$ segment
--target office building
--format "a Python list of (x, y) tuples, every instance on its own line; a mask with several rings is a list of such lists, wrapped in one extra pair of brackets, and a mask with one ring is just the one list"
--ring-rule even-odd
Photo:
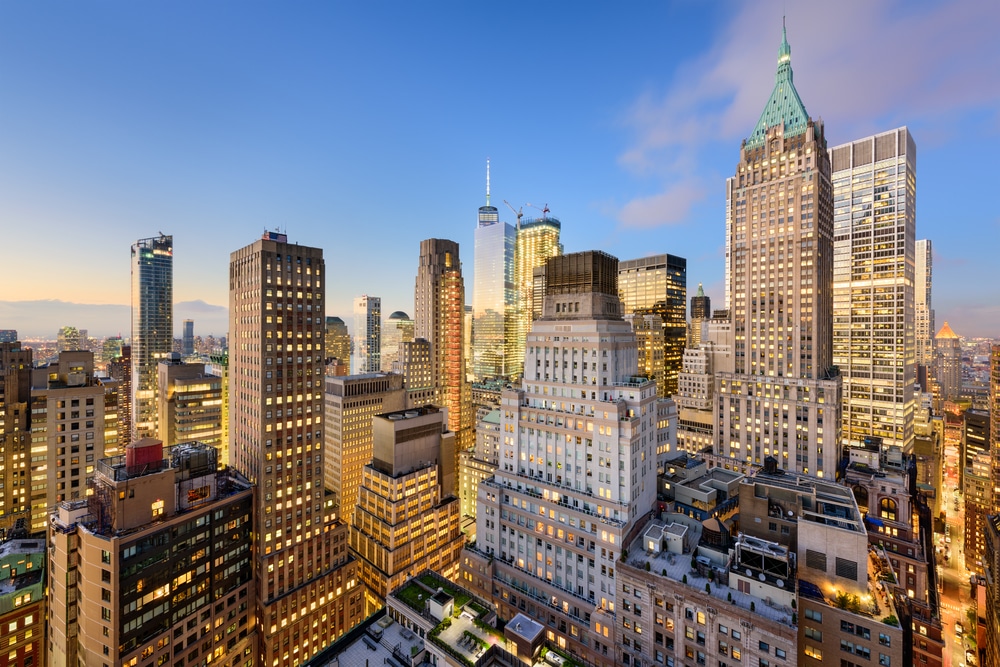
[(656, 315), (661, 319), (664, 370), (661, 380), (657, 382), (658, 395), (663, 398), (677, 394), (677, 383), (687, 338), (686, 300), (686, 259), (667, 254), (660, 254), (621, 262), (619, 266), (619, 288), (625, 315)]
[(57, 334), (57, 352), (70, 351), (83, 349), (81, 346), (80, 332), (76, 327), (70, 326), (65, 326), (60, 328)]
[(915, 324), (914, 331), (916, 362), (918, 369), (918, 381), (923, 391), (930, 391), (930, 379), (927, 374), (933, 374), (934, 358), (934, 335), (936, 331), (932, 294), (933, 268), (933, 245), (931, 240), (924, 239), (915, 241), (914, 302)]
[(959, 458), (958, 462), (959, 486), (963, 486), (965, 470), (972, 464), (972, 460), (979, 454), (990, 455), (990, 436), (991, 416), (989, 411), (970, 408), (962, 412), (962, 419), (961, 438), (959, 444)]
[(3, 642), (2, 664), (12, 667), (27, 667), (49, 665), (46, 639), (47, 606), (46, 593), (46, 557), (44, 540), (10, 537), (0, 544), (0, 629), (0, 636)]
[[(493, 409), (477, 419), (476, 430), (476, 443), (474, 449), (460, 453), (459, 470), (459, 492), (461, 516), (475, 518), (477, 512), (478, 486), (482, 481), (491, 477), (499, 464), (500, 426), (500, 409)], [(473, 522), (468, 528), (474, 533), (475, 527)]]
[(381, 351), (381, 298), (364, 295), (354, 299), (354, 347), (351, 368), (352, 374), (359, 374), (377, 372), (381, 369), (380, 357)]
[(515, 255), (517, 248), (517, 231), (514, 226), (500, 221), (497, 208), (490, 205), (489, 182), (489, 168), (487, 165), (487, 186), (486, 205), (479, 209), (477, 226), (474, 236), (473, 337), (473, 376), (478, 380), (489, 378), (505, 378), (513, 375), (512, 371), (520, 366), (519, 361), (515, 361), (517, 353), (517, 300), (518, 292), (515, 271)]
[(560, 242), (561, 222), (554, 217), (520, 220), (516, 233), (515, 270), (517, 313), (517, 321), (515, 329), (515, 348), (511, 351), (513, 367), (508, 374), (512, 377), (519, 377), (524, 373), (523, 365), (526, 339), (531, 329), (533, 320), (541, 315), (541, 297), (545, 293), (539, 291), (540, 285), (536, 285), (536, 280), (540, 277), (539, 272), (549, 258), (563, 254), (563, 247)]
[(961, 339), (952, 329), (946, 320), (940, 330), (936, 333), (934, 346), (936, 359), (935, 378), (938, 384), (941, 401), (958, 401), (961, 395), (962, 383), (962, 352)]
[(259, 488), (256, 496), (254, 566), (261, 576), (257, 591), (257, 613), (260, 650), (255, 662), (262, 665), (290, 666), (302, 663), (359, 622), (364, 600), (354, 563), (343, 548), (345, 525), (325, 518), (323, 418), (325, 267), (321, 249), (289, 243), (286, 234), (265, 231), (262, 238), (230, 255), (230, 453), (235, 468)]
[(0, 528), (9, 529), (20, 519), (30, 522), (32, 501), (29, 495), (30, 486), (21, 482), (32, 474), (28, 463), (36, 457), (46, 455), (48, 442), (32, 443), (31, 407), (32, 353), (31, 348), (22, 348), (19, 341), (10, 343), (0, 343), (0, 418), (0, 443), (2, 447), (2, 469), (0, 473)]
[(914, 268), (915, 246), (916, 150), (912, 136), (905, 127), (835, 147), (830, 150), (834, 203), (833, 342), (833, 363), (839, 368), (843, 383), (842, 436), (846, 445), (859, 444), (870, 436), (881, 438), (885, 446), (899, 445), (906, 451), (912, 450), (916, 373), (914, 333)]
[(120, 356), (106, 362), (106, 371), (109, 377), (119, 382), (118, 391), (119, 398), (118, 404), (119, 446), (123, 448), (132, 441), (132, 368), (131, 345), (120, 345)]
[(160, 440), (174, 445), (197, 442), (221, 449), (223, 444), (222, 436), (223, 394), (222, 378), (207, 372), (205, 362), (187, 363), (182, 361), (179, 354), (172, 353), (165, 359), (160, 361), (158, 368), (158, 417)]
[(347, 523), (352, 520), (362, 476), (362, 468), (372, 459), (372, 420), (376, 415), (400, 410), (406, 407), (406, 393), (401, 375), (389, 373), (325, 378), (324, 406), (325, 414), (324, 461), (326, 468), (324, 478), (325, 488), (330, 491), (337, 518)]
[(391, 372), (394, 364), (399, 360), (400, 345), (405, 342), (411, 342), (414, 338), (414, 322), (404, 311), (395, 311), (388, 318), (381, 329), (381, 352), (380, 357), (381, 372)]
[(463, 577), (476, 594), (491, 601), (506, 622), (522, 612), (547, 626), (549, 640), (590, 664), (605, 667), (618, 664), (614, 646), (616, 590), (621, 586), (615, 574), (627, 537), (649, 512), (656, 497), (656, 385), (639, 376), (635, 334), (622, 316), (618, 260), (604, 253), (593, 251), (550, 258), (546, 266), (546, 292), (541, 319), (536, 320), (526, 342), (525, 375), (521, 388), (507, 388), (502, 392), (499, 465), (493, 477), (479, 483), (475, 543), (462, 552)]
[(985, 623), (987, 630), (984, 634), (986, 639), (985, 646), (980, 646), (981, 665), (995, 665), (1000, 664), (1000, 513), (991, 514), (987, 522), (986, 546), (984, 563), (985, 567), (985, 609), (979, 613), (985, 617)]
[[(123, 339), (119, 336), (105, 338), (102, 344), (100, 362), (106, 365), (116, 359), (120, 358), (122, 354)], [(95, 359), (95, 365), (99, 361)]]
[(465, 379), (467, 383), (472, 383), (475, 379), (473, 373), (473, 309), (471, 305), (465, 305), (463, 315), (463, 357), (465, 361)]
[(195, 352), (194, 321), (189, 319), (184, 319), (182, 326), (182, 354), (186, 356), (193, 355)]
[(229, 393), (230, 389), (229, 370), (229, 356), (227, 349), (219, 353), (210, 354), (208, 367), (210, 374), (220, 378), (221, 382), (222, 401), (221, 406), (221, 435), (219, 447), (219, 457), (223, 465), (231, 465), (229, 430), (229, 410), (230, 402)]
[(145, 439), (129, 445), (125, 455), (98, 461), (89, 499), (60, 502), (52, 516), (48, 539), (51, 575), (48, 589), (50, 660), (52, 667), (73, 667), (77, 665), (218, 664), (228, 667), (242, 666), (255, 657), (258, 642), (253, 561), (253, 487), (233, 469), (218, 469), (217, 450), (197, 443), (164, 448), (159, 440)]
[(131, 425), (133, 439), (156, 437), (158, 430), (157, 386), (159, 361), (173, 351), (173, 237), (162, 235), (158, 237), (138, 240), (131, 248), (131, 305), (132, 321), (131, 342)]
[(328, 359), (333, 358), (349, 366), (351, 355), (352, 342), (346, 325), (340, 317), (332, 316), (325, 317), (325, 341), (326, 355)]
[(638, 374), (656, 383), (658, 390), (658, 396), (665, 397), (667, 384), (665, 357), (665, 330), (663, 318), (660, 314), (652, 313), (641, 314), (634, 313), (625, 315), (625, 319), (632, 327), (637, 339), (638, 361)]
[(391, 412), (376, 416), (372, 422), (373, 452), (371, 460), (362, 468), (362, 478), (350, 534), (351, 550), (359, 561), (361, 578), (373, 596), (369, 603), (376, 609), (384, 605), (385, 597), (414, 574), (429, 568), (452, 580), (456, 579), (459, 554), (464, 543), (459, 523), (459, 500), (451, 491), (455, 486), (455, 434), (448, 429), (446, 412), (432, 406), (411, 410)]
[(105, 457), (105, 389), (94, 377), (93, 352), (76, 350), (59, 353), (57, 361), (34, 369), (32, 373), (32, 435), (31, 498), (32, 512), (30, 532), (44, 531), (48, 522), (49, 510), (64, 500), (80, 499), (85, 497), (94, 474), (95, 462)]
[(712, 315), (710, 298), (704, 294), (703, 286), (700, 282), (695, 296), (691, 297), (691, 317), (687, 342), (687, 347), (692, 348), (696, 348), (700, 344), (702, 337), (704, 323), (710, 319)]
[[(432, 379), (435, 393), (434, 404), (447, 408), (449, 428), (455, 435), (457, 447), (453, 469), (458, 467), (457, 453), (470, 448), (474, 443), (474, 428), (470, 386), (466, 374), (464, 325), (465, 311), (464, 303), (465, 291), (458, 244), (452, 241), (439, 239), (428, 239), (421, 242), (419, 264), (415, 284), (415, 337), (427, 340), (430, 344)], [(457, 496), (457, 489), (451, 489), (449, 493)]]
[(715, 375), (717, 455), (759, 467), (768, 455), (777, 459), (780, 468), (833, 479), (840, 456), (841, 381), (833, 365), (832, 342), (833, 217), (829, 159), (823, 124), (810, 118), (793, 85), (789, 43), (782, 34), (775, 85), (755, 128), (742, 144), (736, 174), (727, 180), (727, 285), (733, 340), (734, 372)]
[(678, 410), (677, 449), (693, 454), (700, 454), (704, 452), (715, 452), (714, 427), (715, 373), (733, 373), (731, 325), (727, 316), (714, 318), (705, 326), (706, 337), (697, 348), (685, 348), (678, 384), (678, 391), (674, 398)]
[(407, 405), (422, 405), (435, 402), (436, 398), (434, 379), (434, 373), (430, 342), (422, 338), (418, 338), (411, 342), (403, 343), (400, 348), (400, 359), (394, 366), (393, 372), (403, 376), (403, 384), (407, 394)]
[(103, 377), (95, 377), (95, 381), (104, 391), (104, 457), (111, 457), (123, 453), (119, 431), (120, 427), (119, 414), (121, 402), (128, 397), (121, 394), (121, 382), (112, 378)]

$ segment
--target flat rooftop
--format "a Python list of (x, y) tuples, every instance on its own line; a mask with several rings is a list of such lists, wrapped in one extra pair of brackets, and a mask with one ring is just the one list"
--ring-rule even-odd
[(399, 664), (411, 665), (411, 656), (417, 654), (424, 649), (424, 643), (416, 634), (395, 622), (388, 615), (370, 625), (369, 629), (382, 628), (382, 637), (377, 641), (367, 630), (346, 645), (334, 655), (322, 655), (320, 659), (309, 662), (310, 667), (327, 667), (333, 665), (341, 667), (351, 667), (368, 665), (381, 667), (385, 665)]

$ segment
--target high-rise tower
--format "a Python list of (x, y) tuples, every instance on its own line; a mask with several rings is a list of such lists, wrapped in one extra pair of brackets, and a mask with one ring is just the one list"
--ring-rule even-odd
[(173, 350), (173, 249), (172, 236), (161, 235), (157, 237), (138, 240), (131, 248), (132, 377), (131, 390), (133, 440), (149, 437), (154, 438), (158, 435), (157, 392), (158, 362)]
[(487, 161), (487, 178), (486, 205), (479, 208), (478, 223), (474, 236), (475, 250), (474, 262), (473, 321), (473, 374), (477, 379), (509, 377), (520, 365), (515, 362), (517, 335), (517, 286), (515, 274), (515, 255), (517, 243), (517, 231), (511, 224), (499, 221), (498, 209), (490, 204), (489, 163)]
[(883, 445), (898, 445), (908, 452), (913, 442), (914, 390), (916, 375), (914, 340), (914, 283), (916, 151), (911, 133), (904, 127), (830, 149), (834, 200), (833, 363), (839, 368), (843, 381), (842, 433), (846, 446), (858, 446), (871, 435), (882, 439)]
[(525, 341), (531, 329), (535, 311), (541, 309), (536, 307), (535, 270), (544, 266), (548, 258), (563, 254), (563, 247), (560, 242), (561, 222), (552, 216), (535, 219), (526, 219), (519, 224), (516, 235), (515, 272), (515, 281), (517, 293), (517, 322), (515, 328), (515, 347), (512, 351), (513, 368), (509, 372), (510, 376), (522, 376), (525, 350)]
[(372, 373), (380, 371), (381, 339), (381, 301), (380, 297), (364, 295), (354, 299), (354, 352), (352, 356), (351, 373), (356, 374)]
[[(459, 245), (454, 240), (428, 239), (421, 242), (419, 264), (415, 284), (415, 337), (426, 339), (430, 344), (432, 381), (436, 403), (448, 409), (448, 428), (456, 434), (457, 453), (471, 447), (474, 439), (470, 384), (466, 381), (464, 339), (464, 301), (465, 291), (459, 255)], [(453, 468), (458, 468), (457, 457)]]
[(285, 234), (266, 231), (262, 238), (230, 255), (230, 432), (232, 465), (259, 488), (255, 495), (254, 560), (259, 577), (257, 614), (261, 643), (257, 664), (287, 666), (303, 663), (359, 621), (364, 602), (353, 561), (346, 556), (346, 525), (326, 519), (324, 512), (324, 358), (325, 266), (321, 249), (289, 243)]
[(916, 362), (918, 369), (918, 380), (922, 391), (930, 391), (930, 379), (928, 375), (933, 373), (934, 353), (935, 316), (932, 297), (933, 261), (933, 247), (931, 239), (916, 240), (915, 261), (914, 296), (915, 332), (914, 331)]
[(692, 348), (696, 348), (701, 344), (703, 326), (711, 317), (711, 304), (710, 297), (704, 294), (703, 286), (700, 282), (695, 296), (691, 297), (691, 317), (688, 336), (687, 347)]
[(39, 442), (37, 448), (32, 447), (31, 403), (32, 349), (22, 348), (19, 341), (0, 343), (0, 444), (2, 448), (0, 479), (4, 485), (0, 489), (0, 528), (9, 528), (19, 519), (29, 519), (31, 507), (29, 492), (36, 484), (44, 485), (45, 479), (33, 480), (29, 462), (38, 457), (45, 461), (49, 446), (49, 442)]
[[(615, 593), (621, 589), (614, 576), (626, 537), (645, 519), (655, 499), (656, 451), (656, 384), (636, 375), (638, 363), (635, 333), (622, 316), (617, 258), (593, 250), (549, 259), (546, 268), (546, 289), (542, 317), (535, 321), (527, 342), (523, 388), (504, 390), (501, 397), (499, 466), (492, 478), (479, 482), (476, 544), (463, 552), (463, 574), (480, 589), (476, 593), (494, 602), (501, 617), (508, 621), (520, 612), (519, 599), (528, 603), (525, 612), (549, 627), (548, 637), (592, 665), (608, 667), (615, 664)], [(601, 627), (612, 629), (606, 638)]]
[(935, 335), (935, 346), (936, 364), (935, 377), (939, 386), (941, 401), (956, 401), (960, 397), (962, 374), (962, 357), (961, 338), (952, 329), (946, 320), (942, 327)]
[(182, 354), (187, 355), (193, 355), (195, 351), (194, 326), (194, 321), (190, 319), (185, 319), (183, 322), (182, 335)]
[(822, 122), (811, 120), (793, 85), (789, 46), (783, 29), (774, 88), (753, 131), (743, 142), (735, 175), (727, 180), (727, 279), (734, 345), (735, 373), (716, 373), (715, 426), (717, 454), (756, 465), (773, 455), (781, 468), (832, 479), (839, 457), (841, 381), (832, 367), (833, 222), (830, 165)]

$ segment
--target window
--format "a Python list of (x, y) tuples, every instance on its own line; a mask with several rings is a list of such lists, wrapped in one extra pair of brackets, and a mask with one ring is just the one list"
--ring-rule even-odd
[(891, 637), (883, 633), (879, 633), (879, 644), (883, 646), (891, 646)]
[(786, 657), (786, 652), (785, 650), (776, 648), (775, 651), (775, 656), (780, 659), (785, 659)]
[(760, 650), (764, 652), (769, 652), (769, 646), (770, 645), (765, 642), (761, 641), (759, 641), (759, 647), (758, 645), (759, 650)]
[(810, 627), (806, 627), (804, 633), (806, 638), (811, 639), (818, 641), (822, 641), (822, 632)]
[(894, 522), (897, 518), (897, 505), (896, 501), (890, 498), (883, 498), (880, 502), (879, 507), (880, 517)]
[(807, 620), (811, 620), (817, 622), (822, 622), (822, 613), (818, 611), (808, 608), (804, 611), (804, 615)]
[(820, 661), (822, 661), (823, 657), (822, 650), (816, 647), (807, 644), (804, 651), (805, 655)]
[(886, 667), (891, 667), (891, 663), (890, 656), (880, 653), (879, 654), (879, 665)]

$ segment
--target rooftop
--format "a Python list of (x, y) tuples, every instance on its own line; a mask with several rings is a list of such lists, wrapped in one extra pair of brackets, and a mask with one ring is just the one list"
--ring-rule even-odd
[[(424, 641), (414, 633), (395, 622), (387, 614), (370, 623), (365, 625), (361, 632), (350, 632), (342, 646), (335, 645), (307, 663), (309, 667), (331, 667), (335, 665), (342, 667), (351, 667), (367, 665), (380, 666), (396, 664), (427, 664), (426, 662), (412, 663), (413, 658), (418, 657), (424, 649)], [(380, 629), (381, 637), (375, 638)]]
[(793, 84), (793, 74), (790, 61), (790, 50), (784, 25), (782, 31), (782, 40), (779, 46), (778, 62), (774, 88), (754, 129), (746, 140), (746, 148), (758, 148), (764, 144), (767, 131), (771, 128), (778, 126), (783, 127), (783, 136), (788, 137), (803, 133), (807, 128), (809, 116)]

